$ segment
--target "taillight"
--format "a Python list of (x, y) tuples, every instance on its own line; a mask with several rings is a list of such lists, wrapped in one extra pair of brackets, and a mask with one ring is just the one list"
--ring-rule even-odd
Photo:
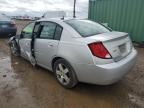
[(93, 55), (100, 58), (105, 59), (111, 59), (112, 57), (108, 51), (104, 46), (102, 42), (96, 42), (94, 43), (88, 44), (89, 47)]

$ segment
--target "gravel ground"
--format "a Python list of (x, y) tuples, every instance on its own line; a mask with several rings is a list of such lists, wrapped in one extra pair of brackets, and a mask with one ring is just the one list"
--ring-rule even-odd
[[(71, 90), (65, 89), (59, 85), (55, 79), (53, 74), (47, 70), (39, 67), (38, 66), (34, 67), (27, 61), (20, 57), (15, 57), (10, 54), (9, 48), (7, 44), (7, 39), (0, 39), (0, 108), (144, 108), (144, 48), (136, 48), (138, 52), (138, 59), (136, 64), (133, 68), (131, 72), (120, 81), (114, 85), (108, 86), (100, 86), (80, 83), (77, 87)], [(23, 27), (18, 27), (21, 28)]]

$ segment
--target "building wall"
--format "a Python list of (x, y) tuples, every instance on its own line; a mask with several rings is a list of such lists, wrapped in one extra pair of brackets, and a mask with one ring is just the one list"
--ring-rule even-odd
[(120, 31), (127, 32), (129, 33), (133, 41), (141, 43), (144, 42), (144, 0), (89, 0), (89, 19), (102, 23), (108, 23), (109, 27), (110, 27), (114, 30)]

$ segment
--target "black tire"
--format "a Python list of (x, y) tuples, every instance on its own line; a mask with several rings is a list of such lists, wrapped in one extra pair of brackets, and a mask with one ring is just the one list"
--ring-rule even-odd
[(12, 40), (9, 45), (10, 45), (10, 50), (12, 55), (16, 56), (20, 56), (20, 51), (18, 46), (15, 40)]
[[(75, 73), (73, 68), (72, 67), (66, 60), (62, 59), (58, 59), (54, 64), (54, 70), (53, 68), (55, 75), (55, 76), (58, 82), (64, 87), (69, 89), (75, 87), (77, 85), (78, 81)], [(66, 71), (67, 68), (68, 70), (68, 72), (64, 74), (69, 78), (69, 82), (65, 84), (63, 83), (65, 82), (62, 83), (59, 79), (58, 77), (62, 75), (57, 74), (57, 68), (58, 70), (60, 63)], [(63, 81), (65, 80), (66, 81), (63, 77)]]

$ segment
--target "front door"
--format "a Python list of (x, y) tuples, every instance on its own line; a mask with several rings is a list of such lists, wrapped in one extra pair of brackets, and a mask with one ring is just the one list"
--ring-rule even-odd
[(40, 32), (36, 39), (35, 40), (35, 44), (34, 49), (35, 53), (35, 57), (38, 64), (46, 68), (51, 69), (51, 64), (52, 58), (56, 55), (58, 47), (59, 42), (61, 35), (62, 31), (62, 27), (55, 23), (51, 22), (41, 22), (40, 28)]
[(33, 22), (31, 23), (29, 23), (22, 31), (20, 36), (19, 43), (20, 47), (21, 55), (22, 56), (28, 60), (30, 60), (31, 52), (31, 41), (32, 33), (34, 26), (35, 23)]

